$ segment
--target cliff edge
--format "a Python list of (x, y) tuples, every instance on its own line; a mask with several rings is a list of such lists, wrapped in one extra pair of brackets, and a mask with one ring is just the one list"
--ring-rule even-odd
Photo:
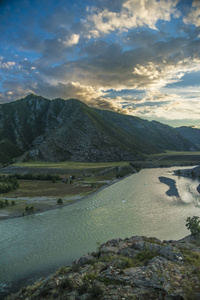
[(64, 299), (76, 299), (80, 300), (103, 299), (155, 299), (200, 299), (200, 235), (194, 237), (190, 236), (178, 241), (161, 241), (156, 238), (151, 238), (136, 236), (124, 239), (113, 239), (99, 246), (96, 252), (87, 254), (67, 267), (63, 267), (57, 271), (54, 275), (36, 282), (33, 286), (29, 286), (24, 288), (16, 294), (8, 296), (6, 299), (10, 300), (23, 299), (55, 299), (59, 300)]

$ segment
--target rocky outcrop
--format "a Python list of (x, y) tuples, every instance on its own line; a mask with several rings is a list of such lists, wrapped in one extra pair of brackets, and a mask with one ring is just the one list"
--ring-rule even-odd
[(134, 236), (130, 238), (111, 240), (101, 245), (97, 252), (85, 255), (68, 267), (64, 267), (57, 271), (54, 275), (47, 279), (43, 279), (36, 283), (32, 286), (26, 287), (16, 294), (8, 296), (7, 300), (26, 299), (61, 299), (106, 299), (149, 299), (200, 299), (200, 236), (196, 237), (190, 236), (179, 241), (161, 241), (155, 238), (149, 238), (138, 236)]

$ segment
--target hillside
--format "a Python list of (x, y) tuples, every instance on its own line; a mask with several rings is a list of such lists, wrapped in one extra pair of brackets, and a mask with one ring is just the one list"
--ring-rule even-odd
[(61, 99), (49, 100), (42, 97), (31, 94), (24, 98), (10, 103), (0, 105), (0, 163), (6, 163), (10, 162), (12, 158), (25, 154), (23, 159), (30, 159), (52, 161), (62, 161), (66, 160), (81, 161), (109, 161), (134, 160), (139, 156), (143, 154), (149, 154), (161, 152), (165, 150), (172, 150), (183, 151), (195, 149), (194, 145), (171, 127), (154, 121), (151, 122), (134, 117), (92, 108), (80, 101), (75, 99), (65, 100)]
[(198, 128), (183, 126), (176, 128), (177, 132), (178, 132), (183, 136), (194, 144), (198, 146), (199, 148), (200, 146), (200, 129)]
[(138, 236), (134, 236), (126, 239), (117, 239), (111, 240), (100, 246), (97, 252), (87, 254), (67, 267), (63, 267), (54, 274), (46, 279), (42, 279), (34, 284), (33, 286), (25, 287), (17, 294), (8, 296), (7, 300), (28, 299), (38, 300), (47, 299), (55, 299), (59, 300), (70, 299), (88, 300), (99, 299), (155, 299), (200, 299), (200, 236), (195, 237), (189, 236), (179, 241), (161, 241), (155, 238), (150, 238)]

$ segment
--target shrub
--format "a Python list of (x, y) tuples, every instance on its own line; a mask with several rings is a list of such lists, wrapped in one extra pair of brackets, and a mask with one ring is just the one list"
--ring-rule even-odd
[(192, 217), (188, 217), (186, 221), (186, 226), (189, 231), (190, 229), (191, 234), (194, 236), (200, 234), (200, 220), (198, 216), (194, 216)]
[(6, 198), (5, 201), (5, 206), (9, 206), (9, 202)]
[(7, 176), (3, 175), (0, 175), (0, 193), (7, 193), (18, 188), (19, 186), (19, 185), (18, 181), (16, 177), (12, 175)]
[(157, 256), (158, 256), (158, 253), (157, 252), (152, 250), (152, 251), (148, 249), (145, 249), (145, 250), (138, 253), (135, 258), (135, 263), (138, 263), (140, 266), (140, 263), (146, 264), (147, 262)]
[(63, 203), (62, 199), (60, 198), (57, 200), (57, 204), (62, 205)]
[(26, 213), (27, 212), (33, 212), (34, 210), (34, 206), (29, 206), (31, 207), (27, 206), (25, 208)]
[(103, 294), (103, 290), (101, 286), (100, 286), (96, 283), (94, 283), (91, 288), (90, 291), (92, 300), (93, 299), (102, 299)]
[(0, 200), (0, 208), (3, 208), (5, 206), (5, 202), (2, 200)]

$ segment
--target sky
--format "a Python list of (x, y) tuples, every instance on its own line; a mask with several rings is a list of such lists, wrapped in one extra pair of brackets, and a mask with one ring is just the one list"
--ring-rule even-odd
[(25, 97), (30, 92), (50, 99), (61, 98), (65, 99), (74, 98), (78, 99), (93, 107), (110, 110), (139, 117), (150, 120), (156, 120), (172, 126), (180, 126), (184, 125), (200, 127), (200, 0), (80, 0), (76, 1), (68, 0), (0, 0), (0, 103), (5, 103)]

